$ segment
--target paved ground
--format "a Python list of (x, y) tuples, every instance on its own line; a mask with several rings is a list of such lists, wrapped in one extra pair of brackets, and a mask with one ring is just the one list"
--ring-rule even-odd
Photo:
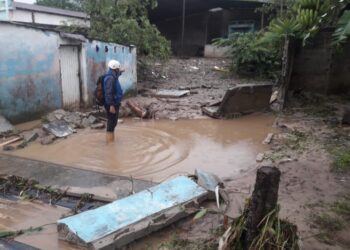
[(130, 195), (132, 191), (132, 185), (134, 192), (138, 192), (154, 185), (154, 183), (125, 177), (104, 174), (92, 171), (83, 170), (61, 165), (15, 157), (11, 156), (7, 156), (0, 154), (0, 175), (15, 175), (26, 178), (34, 179), (44, 185), (52, 186), (65, 189), (66, 187), (70, 187), (69, 191), (80, 193), (91, 193), (99, 197), (107, 198), (112, 200)]

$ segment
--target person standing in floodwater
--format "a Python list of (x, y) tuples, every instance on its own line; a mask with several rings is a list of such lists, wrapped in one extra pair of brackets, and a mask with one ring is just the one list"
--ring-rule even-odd
[(110, 60), (108, 64), (108, 70), (104, 78), (103, 83), (103, 87), (105, 103), (104, 106), (106, 110), (107, 116), (107, 125), (106, 140), (107, 144), (114, 142), (115, 137), (114, 135), (114, 131), (117, 125), (118, 121), (119, 111), (121, 103), (123, 96), (123, 91), (120, 84), (119, 80), (119, 76), (122, 74), (123, 70), (121, 69), (121, 65), (118, 61), (114, 60)]

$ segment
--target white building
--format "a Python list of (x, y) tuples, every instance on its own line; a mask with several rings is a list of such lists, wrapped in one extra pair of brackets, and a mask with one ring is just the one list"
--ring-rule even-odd
[(33, 4), (29, 4), (18, 2), (11, 0), (0, 0), (0, 20), (14, 22), (27, 23), (39, 25), (55, 26), (64, 25), (76, 25), (86, 27), (90, 27), (90, 21), (89, 17), (86, 13), (74, 11), (60, 9), (37, 5)]

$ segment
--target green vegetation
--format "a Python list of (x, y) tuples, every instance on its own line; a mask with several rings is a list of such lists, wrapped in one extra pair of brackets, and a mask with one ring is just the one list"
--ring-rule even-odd
[(333, 35), (333, 45), (337, 46), (338, 47), (342, 44), (347, 41), (350, 36), (350, 10), (345, 10), (342, 15), (338, 21), (337, 26), (337, 28)]
[(332, 169), (337, 172), (342, 172), (340, 173), (348, 172), (350, 169), (350, 149), (348, 148), (340, 148), (332, 150), (332, 159), (333, 157)]
[(240, 34), (237, 34), (234, 38), (230, 39), (219, 39), (214, 42), (215, 45), (220, 46), (229, 46), (232, 57), (232, 71), (241, 74), (246, 74), (255, 75), (261, 77), (275, 78), (278, 73), (280, 68), (280, 61), (279, 59), (281, 56), (278, 50), (275, 50), (268, 47), (258, 46), (257, 43), (259, 39), (260, 35), (259, 33), (244, 33)]
[(170, 42), (163, 37), (155, 26), (150, 23), (147, 12), (157, 6), (157, 0), (145, 0), (141, 1), (135, 0), (105, 0), (97, 1), (93, 0), (79, 1), (71, 1), (67, 0), (63, 1), (41, 0), (38, 4), (74, 10), (80, 10), (86, 12), (90, 17), (91, 25), (90, 29), (85, 30), (79, 27), (73, 25), (65, 28), (72, 32), (86, 33), (89, 37), (105, 41), (128, 45), (135, 45), (138, 49), (139, 55), (147, 56), (148, 58), (167, 59), (170, 54)]
[(333, 203), (331, 207), (332, 207), (332, 211), (337, 214), (344, 217), (350, 218), (350, 196), (348, 195), (337, 201)]
[[(282, 249), (287, 249), (296, 250), (300, 249), (299, 244), (299, 240), (297, 234), (297, 227), (294, 225), (286, 221), (280, 220), (278, 215), (279, 213), (279, 206), (278, 206), (265, 216), (265, 218), (259, 223), (259, 234), (254, 240), (250, 248), (251, 249), (277, 250)], [(234, 249), (239, 250), (243, 249), (243, 243), (242, 238), (246, 231), (245, 224), (247, 219), (248, 211), (246, 208), (242, 215), (235, 220), (231, 227), (230, 246), (229, 244), (230, 249)]]
[[(266, 29), (257, 33), (253, 33), (237, 34), (231, 38), (214, 40), (214, 44), (221, 46), (231, 46), (230, 52), (232, 57), (232, 70), (238, 73), (255, 73), (259, 76), (266, 76), (270, 78), (275, 78), (280, 75), (282, 60), (282, 51), (284, 42), (288, 38), (294, 38), (295, 40), (302, 41), (303, 45), (309, 42), (318, 32), (322, 28), (335, 24), (339, 14), (345, 6), (344, 1), (320, 0), (298, 0), (294, 1), (275, 1), (270, 5), (265, 5), (257, 10), (266, 13), (277, 13), (277, 16), (271, 21)], [(343, 43), (348, 37), (350, 32), (350, 14), (346, 10), (338, 22), (338, 28), (334, 35), (334, 43), (337, 44)], [(286, 4), (287, 8), (282, 7)]]

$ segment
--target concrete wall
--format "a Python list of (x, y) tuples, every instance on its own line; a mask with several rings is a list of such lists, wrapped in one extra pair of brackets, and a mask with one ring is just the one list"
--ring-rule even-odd
[(0, 43), (0, 59), (0, 112), (12, 122), (19, 122), (36, 118), (48, 110), (58, 108), (62, 106), (62, 102), (60, 78), (59, 55), (58, 51), (59, 41), (57, 34), (50, 32), (25, 28), (8, 24), (0, 23), (0, 32), (1, 36)]
[(85, 92), (83, 94), (85, 102), (89, 105), (91, 105), (93, 100), (86, 97), (88, 96), (92, 97), (96, 82), (99, 76), (106, 71), (106, 64), (109, 60), (114, 59), (119, 61), (122, 65), (125, 71), (119, 79), (123, 90), (125, 93), (130, 92), (135, 92), (137, 87), (137, 72), (136, 67), (137, 63), (136, 58), (136, 48), (132, 48), (115, 44), (98, 41), (91, 41), (83, 45), (83, 50), (85, 51), (86, 61), (86, 78), (87, 84)]
[[(106, 43), (98, 41), (83, 41), (62, 39), (57, 32), (38, 29), (16, 25), (4, 22), (0, 22), (0, 48), (0, 92), (0, 113), (14, 123), (36, 119), (45, 113), (63, 106), (59, 54), (59, 47), (62, 45), (78, 45), (80, 48), (80, 76), (82, 101), (81, 106), (90, 106), (93, 102), (93, 91), (98, 77), (106, 71), (106, 65), (107, 61), (113, 58), (119, 60), (127, 71), (121, 76), (120, 80), (123, 90), (127, 92), (136, 90), (137, 84), (136, 59), (136, 49), (110, 43)], [(98, 45), (98, 51), (95, 50)], [(107, 45), (108, 51), (105, 50)]]
[(350, 50), (350, 43), (345, 44), (345, 45), (341, 51), (337, 51), (331, 47), (331, 42), (333, 30), (323, 30), (314, 38), (312, 43), (305, 47), (300, 46), (297, 48), (290, 85), (292, 90), (295, 89), (302, 89), (306, 91), (324, 94), (344, 94), (350, 90), (350, 60), (349, 56)]

